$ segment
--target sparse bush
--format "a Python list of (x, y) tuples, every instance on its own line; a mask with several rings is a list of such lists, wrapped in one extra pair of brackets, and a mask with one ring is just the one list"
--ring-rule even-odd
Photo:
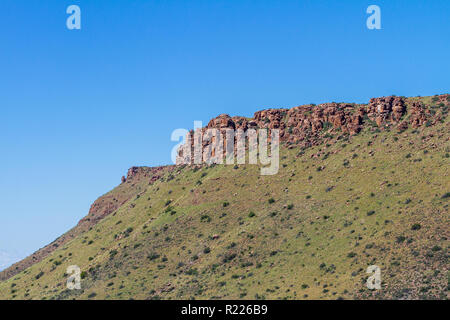
[(160, 256), (159, 254), (155, 253), (150, 253), (147, 257), (150, 261), (158, 259)]
[(109, 253), (110, 257), (110, 259), (114, 258), (114, 256), (116, 256), (118, 252), (118, 251), (114, 249), (115, 250), (111, 250)]
[(230, 249), (235, 247), (236, 245), (236, 243), (235, 242), (231, 242), (233, 243), (229, 243), (231, 244), (227, 246), (227, 249)]
[(208, 215), (204, 214), (203, 216), (202, 214), (200, 221), (203, 222), (210, 222), (211, 220), (211, 219)]
[(412, 225), (411, 230), (417, 230), (421, 229), (421, 225), (417, 223), (416, 223)]
[(227, 253), (229, 254), (225, 254), (224, 258), (222, 260), (223, 263), (226, 263), (232, 261), (236, 256), (236, 254), (234, 253)]

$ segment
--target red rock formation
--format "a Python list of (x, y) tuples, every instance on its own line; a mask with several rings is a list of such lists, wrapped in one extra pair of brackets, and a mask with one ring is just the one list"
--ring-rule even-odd
[[(255, 112), (253, 118), (249, 119), (242, 117), (231, 117), (223, 113), (210, 121), (206, 127), (201, 129), (203, 133), (208, 129), (217, 128), (225, 138), (225, 129), (240, 129), (244, 130), (261, 128), (280, 129), (280, 139), (290, 145), (295, 144), (302, 148), (322, 143), (327, 133), (341, 133), (354, 135), (360, 132), (363, 127), (372, 121), (380, 128), (395, 126), (399, 130), (406, 130), (410, 124), (413, 128), (421, 126), (429, 120), (437, 121), (439, 118), (431, 119), (433, 115), (427, 107), (412, 98), (390, 96), (388, 97), (372, 98), (367, 105), (363, 105), (340, 103), (326, 103), (318, 105), (305, 105), (287, 109), (269, 109)], [(448, 106), (450, 102), (450, 98), (448, 94), (434, 97), (437, 103), (442, 103)], [(180, 147), (177, 163), (183, 163), (183, 151)], [(193, 150), (193, 132), (191, 132), (191, 150)], [(212, 142), (202, 142), (204, 148)], [(403, 119), (407, 113), (410, 115), (408, 120)]]

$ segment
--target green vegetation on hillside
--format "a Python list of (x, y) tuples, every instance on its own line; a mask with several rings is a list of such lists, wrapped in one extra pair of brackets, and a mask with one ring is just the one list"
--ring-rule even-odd
[[(450, 183), (448, 168), (450, 159), (449, 120), (433, 125), (399, 132), (366, 127), (359, 135), (335, 137), (333, 142), (302, 150), (282, 145), (279, 174), (261, 177), (259, 167), (254, 165), (182, 167), (164, 171), (164, 177), (150, 185), (142, 183), (133, 197), (112, 214), (59, 248), (43, 260), (6, 281), (0, 282), (0, 299), (339, 299), (369, 298), (398, 299), (447, 299), (450, 274), (448, 270), (449, 202)], [(66, 268), (77, 264), (82, 270), (82, 290), (66, 290)], [(382, 289), (371, 291), (366, 286), (366, 270), (371, 264), (381, 267)]]

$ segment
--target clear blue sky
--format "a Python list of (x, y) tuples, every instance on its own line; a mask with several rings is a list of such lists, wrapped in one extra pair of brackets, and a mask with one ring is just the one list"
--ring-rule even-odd
[[(71, 0), (0, 0), (0, 169), (0, 266), (42, 247), (76, 224), (87, 213), (91, 202), (120, 182), (120, 177), (133, 165), (157, 165), (170, 163), (170, 151), (175, 143), (170, 141), (170, 133), (177, 128), (192, 128), (194, 119), (206, 121), (221, 113), (249, 116), (259, 109), (271, 107), (291, 107), (302, 104), (334, 101), (367, 102), (370, 97), (388, 95), (429, 95), (449, 92), (450, 78), (450, 0), (295, 1), (232, 0), (178, 1)], [(66, 8), (72, 4), (80, 5), (82, 12), (82, 30), (72, 32), (66, 28)], [(382, 30), (368, 30), (366, 9), (371, 3), (381, 6)]]

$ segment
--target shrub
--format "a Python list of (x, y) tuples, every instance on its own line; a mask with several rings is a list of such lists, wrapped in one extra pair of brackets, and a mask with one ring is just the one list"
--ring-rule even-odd
[(224, 201), (223, 203), (223, 207), (225, 207), (229, 206), (229, 202), (228, 201)]
[(160, 257), (160, 255), (156, 253), (150, 253), (147, 257), (150, 261), (154, 260)]
[(375, 214), (375, 211), (373, 210), (369, 211), (367, 213), (368, 216), (374, 215), (372, 214)]
[(112, 250), (108, 253), (110, 254), (110, 259), (112, 259), (116, 254), (117, 256), (118, 251), (116, 250)]
[(323, 130), (327, 130), (331, 128), (332, 128), (332, 124), (330, 122), (326, 121), (323, 123)]
[(251, 218), (255, 216), (257, 215), (252, 211), (247, 215)]
[(204, 214), (205, 215), (202, 215), (200, 220), (202, 221), (200, 222), (210, 222), (211, 220), (211, 219), (208, 215)]
[(289, 204), (287, 207), (288, 211), (289, 210), (293, 209), (294, 205), (293, 204)]
[(236, 246), (236, 243), (235, 242), (231, 242), (233, 243), (229, 243), (231, 244), (227, 246), (227, 249), (230, 249)]
[(411, 230), (417, 230), (421, 229), (421, 225), (417, 223), (415, 224), (413, 224), (411, 228)]
[(225, 254), (224, 258), (222, 260), (223, 263), (226, 263), (232, 261), (236, 256), (236, 254), (234, 253), (227, 253), (229, 254)]
[(273, 204), (275, 202), (274, 198), (270, 198), (268, 201), (269, 204)]

